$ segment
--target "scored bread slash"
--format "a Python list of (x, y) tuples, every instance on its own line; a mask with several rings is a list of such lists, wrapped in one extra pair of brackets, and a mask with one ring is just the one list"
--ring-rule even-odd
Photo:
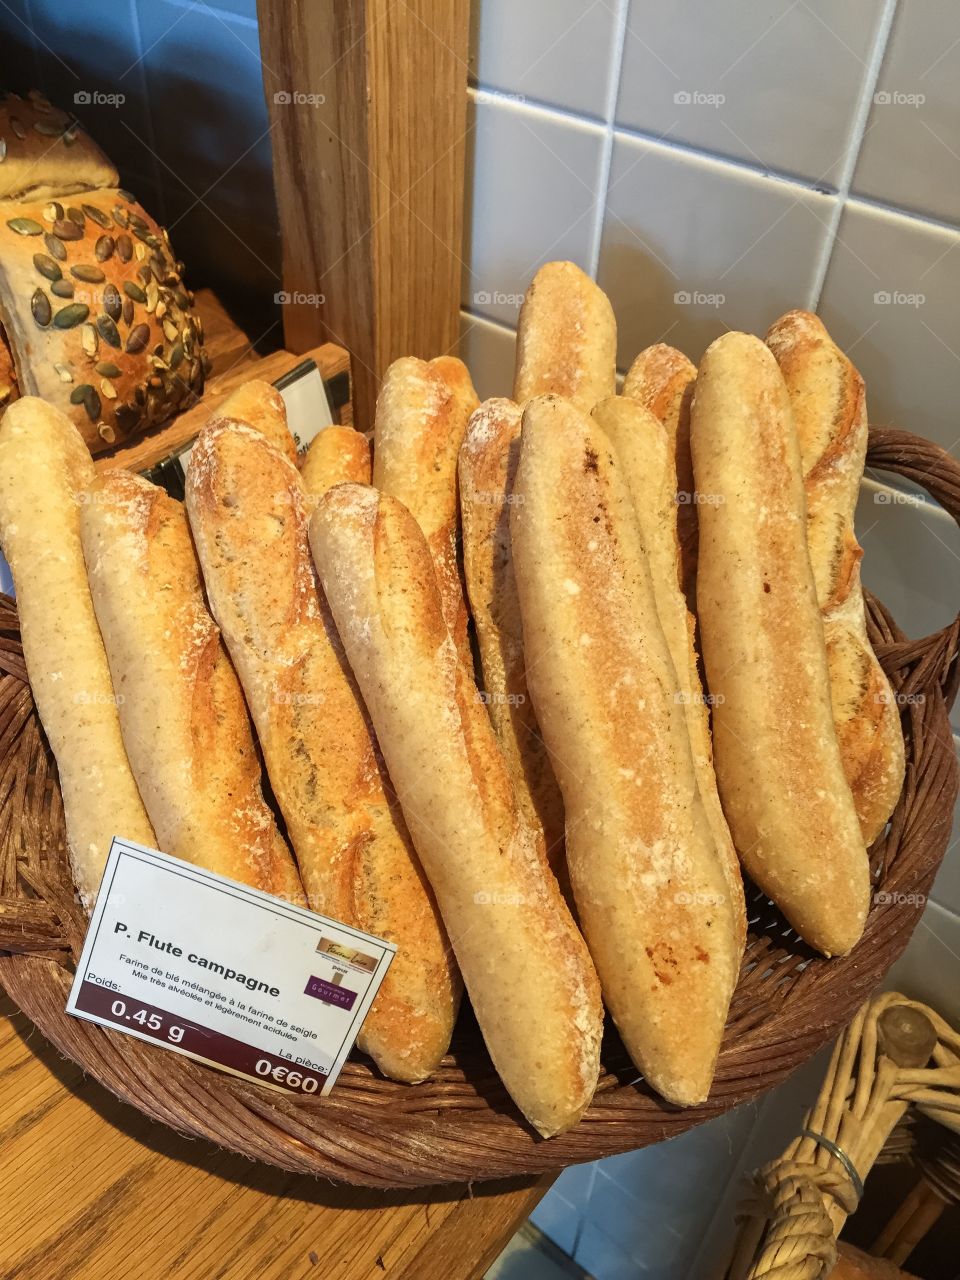
[(789, 394), (775, 359), (760, 339), (731, 331), (710, 345), (699, 367), (691, 421), (691, 442), (697, 490), (713, 499), (700, 505), (697, 592), (703, 653), (713, 707), (715, 767), (723, 806), (739, 856), (750, 876), (774, 901), (808, 944), (828, 955), (846, 954), (861, 937), (869, 904), (869, 864), (851, 791), (845, 776), (834, 724), (824, 634), (809, 555), (801, 455)]
[(530, 691), (563, 795), (567, 828), (567, 862), (580, 921), (599, 974), (605, 1000), (631, 1057), (654, 1089), (677, 1105), (696, 1105), (708, 1096), (742, 952), (738, 903), (700, 797), (684, 706), (676, 696), (681, 687), (662, 628), (641, 534), (622, 463), (598, 423), (558, 396), (533, 399), (525, 408), (511, 528)]
[(860, 572), (861, 551), (854, 532), (854, 514), (865, 464), (868, 424), (863, 379), (833, 341), (818, 316), (797, 310), (781, 317), (766, 334), (766, 342), (776, 358), (790, 394), (800, 446), (807, 510), (807, 540), (825, 632), (834, 719), (846, 776), (852, 789), (865, 842), (869, 847), (883, 829), (900, 796), (904, 780), (905, 754), (899, 707), (868, 638)]
[(398, 808), (391, 795), (374, 738), (325, 599), (317, 581), (306, 536), (310, 501), (295, 466), (258, 431), (228, 420), (205, 427), (194, 446), (186, 483), (186, 504), (211, 607), (237, 670), (258, 734), (272, 788), (284, 818), (312, 909), (396, 943), (399, 951), (357, 1042), (387, 1076), (413, 1083), (430, 1076), (447, 1050), (459, 1001), (459, 980), (433, 896), (426, 884)]
[(616, 390), (616, 323), (610, 301), (596, 283), (572, 262), (549, 262), (538, 270), (526, 294), (519, 316), (513, 399), (521, 405), (534, 396), (550, 394), (563, 395), (585, 412)]
[(509, 514), (514, 498), (514, 480), (519, 453), (521, 410), (512, 400), (489, 399), (472, 414), (460, 452), (459, 481), (465, 579), (480, 652), (484, 700), (514, 782), (517, 797), (529, 819), (543, 830), (549, 863), (566, 895), (569, 889), (565, 858), (562, 799), (540, 731), (525, 680), (522, 630), (510, 541)]
[(507, 1091), (533, 1126), (546, 1137), (575, 1125), (592, 1098), (598, 1080), (602, 1014), (598, 984), (591, 960), (546, 862), (541, 834), (526, 821), (484, 705), (445, 625), (430, 549), (416, 520), (399, 501), (365, 486), (346, 484), (328, 490), (311, 518), (311, 546), (345, 650), (376, 730), (392, 780), (425, 871), (435, 891), (488, 1050)]

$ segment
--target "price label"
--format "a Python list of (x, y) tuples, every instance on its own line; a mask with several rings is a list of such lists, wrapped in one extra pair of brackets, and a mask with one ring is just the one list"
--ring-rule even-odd
[(115, 837), (66, 1008), (68, 1013), (155, 1043), (218, 1068), (276, 1088), (307, 1094), (327, 1094), (334, 1083), (397, 949), (395, 945), (154, 850)]

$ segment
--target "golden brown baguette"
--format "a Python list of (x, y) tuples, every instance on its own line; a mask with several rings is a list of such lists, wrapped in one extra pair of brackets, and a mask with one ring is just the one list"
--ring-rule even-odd
[(694, 641), (695, 619), (688, 611), (680, 585), (680, 551), (677, 529), (677, 480), (672, 445), (665, 428), (652, 413), (637, 402), (623, 397), (611, 397), (597, 405), (592, 414), (613, 446), (630, 491), (651, 578), (657, 612), (679, 684), (674, 698), (683, 706), (699, 791), (718, 855), (727, 878), (729, 895), (741, 951), (746, 940), (746, 918), (743, 885), (737, 856), (720, 801), (714, 767), (707, 698), (702, 687)]
[(218, 621), (250, 707), (273, 789), (284, 817), (312, 909), (396, 942), (399, 950), (357, 1041), (387, 1075), (409, 1082), (427, 1078), (448, 1048), (459, 997), (458, 980), (433, 896), (426, 885), (397, 806), (389, 801), (381, 761), (327, 605), (317, 583), (307, 539), (308, 500), (296, 468), (259, 434), (240, 424), (205, 427), (194, 447), (187, 478), (186, 503), (213, 614)]
[(521, 409), (509, 399), (489, 399), (472, 414), (460, 452), (459, 471), (464, 571), (481, 660), (484, 698), (520, 802), (528, 819), (543, 830), (549, 862), (563, 888), (567, 882), (563, 842), (563, 813), (562, 800), (528, 692), (525, 675), (522, 630), (512, 558), (509, 518), (519, 447)]
[(665, 427), (673, 450), (677, 485), (677, 520), (681, 559), (681, 584), (691, 612), (695, 609), (695, 586), (697, 551), (697, 521), (696, 498), (690, 447), (690, 411), (697, 368), (682, 352), (665, 344), (657, 344), (642, 351), (633, 362), (624, 380), (623, 395), (644, 405)]
[(767, 332), (766, 341), (777, 360), (789, 391), (799, 439), (807, 509), (807, 540), (825, 632), (834, 719), (846, 776), (851, 786), (865, 842), (869, 846), (882, 831), (902, 791), (905, 767), (903, 738), (896, 699), (869, 642), (860, 577), (861, 550), (854, 533), (854, 514), (866, 457), (868, 425), (863, 378), (832, 340), (818, 316), (796, 310), (785, 315)]
[(307, 448), (301, 469), (301, 475), (305, 489), (312, 497), (318, 497), (335, 484), (350, 481), (369, 484), (371, 476), (370, 446), (365, 436), (352, 427), (330, 426), (320, 431)]
[(251, 379), (239, 387), (217, 406), (208, 420), (208, 424), (231, 421), (241, 422), (263, 434), (271, 443), (293, 463), (297, 463), (297, 449), (295, 440), (288, 427), (285, 404), (282, 395), (272, 384), (260, 379)]
[(260, 769), (243, 694), (206, 603), (185, 511), (180, 503), (142, 477), (120, 470), (104, 473), (81, 513), (81, 535), (90, 589), (118, 700), (122, 736), (130, 764), (161, 849), (196, 865), (295, 902), (303, 902), (303, 889), (291, 854), (262, 795)]
[(700, 795), (678, 678), (663, 633), (637, 519), (621, 463), (599, 424), (559, 397), (540, 397), (529, 403), (524, 413), (511, 528), (530, 690), (563, 795), (567, 830), (567, 861), (580, 920), (599, 974), (605, 1000), (631, 1056), (654, 1088), (672, 1102), (689, 1106), (707, 1097), (740, 964), (741, 944), (731, 889)]
[(691, 439), (697, 490), (712, 500), (701, 503), (697, 594), (703, 651), (713, 707), (715, 766), (723, 805), (738, 853), (747, 871), (810, 945), (829, 955), (849, 952), (863, 932), (869, 897), (869, 865), (851, 792), (845, 777), (833, 721), (824, 636), (806, 540), (806, 513), (799, 447), (790, 398), (774, 357), (758, 338), (730, 332), (709, 346), (699, 369), (692, 412)]
[(616, 322), (609, 300), (596, 283), (572, 262), (557, 261), (546, 264), (538, 270), (522, 304), (518, 326), (514, 398), (521, 405), (534, 396), (550, 394), (563, 395), (587, 413), (601, 399), (613, 394), (616, 388)]
[(468, 419), (479, 403), (466, 366), (456, 358), (443, 356), (428, 362), (411, 357), (397, 360), (387, 370), (378, 396), (375, 418), (373, 485), (404, 504), (420, 525), (433, 555), (445, 620), (463, 660), (470, 666), (471, 660), (467, 634), (467, 612), (457, 559), (458, 527), (457, 477), (458, 454)]
[(61, 413), (36, 398), (26, 397), (10, 406), (0, 424), (0, 541), (14, 578), (24, 657), (37, 710), (57, 762), (73, 876), (82, 901), (88, 909), (93, 905), (113, 835), (155, 848), (155, 836), (139, 794), (122, 741), (114, 690), (90, 595), (80, 538), (80, 510), (96, 477), (90, 455), (78, 431)]
[(598, 1076), (602, 1013), (598, 984), (587, 951), (545, 861), (542, 837), (526, 822), (484, 706), (447, 630), (429, 550), (416, 521), (401, 503), (368, 487), (341, 484), (322, 497), (311, 520), (311, 545), (348, 657), (370, 713), (413, 838), (438, 899), (488, 1049), (505, 1086), (527, 1119), (546, 1137), (575, 1125), (593, 1095)]

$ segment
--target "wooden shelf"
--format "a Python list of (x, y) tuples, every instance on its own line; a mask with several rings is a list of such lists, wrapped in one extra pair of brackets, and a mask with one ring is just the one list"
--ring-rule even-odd
[[(204, 324), (205, 344), (212, 366), (201, 402), (169, 423), (95, 458), (95, 466), (101, 471), (122, 467), (137, 471), (146, 470), (178, 451), (196, 436), (214, 408), (236, 388), (253, 377), (272, 382), (306, 359), (314, 359), (325, 381), (349, 376), (349, 353), (334, 344), (326, 343), (297, 356), (282, 349), (263, 356), (257, 354), (248, 335), (233, 321), (214, 293), (204, 289), (196, 294), (196, 304)], [(340, 422), (351, 422), (350, 401), (339, 412)]]

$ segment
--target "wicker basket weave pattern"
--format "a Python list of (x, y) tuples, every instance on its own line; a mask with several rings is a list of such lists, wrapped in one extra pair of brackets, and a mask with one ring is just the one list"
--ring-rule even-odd
[[(700, 1107), (682, 1110), (662, 1102), (644, 1085), (612, 1030), (605, 1036), (598, 1096), (574, 1131), (544, 1142), (523, 1122), (496, 1077), (469, 1009), (461, 1015), (450, 1054), (433, 1080), (413, 1087), (387, 1081), (359, 1056), (347, 1063), (329, 1099), (314, 1099), (268, 1091), (123, 1034), (66, 1016), (64, 1006), (87, 925), (74, 895), (65, 853), (63, 815), (56, 770), (36, 714), (23, 663), (15, 605), (0, 596), (0, 980), (14, 1001), (56, 1047), (120, 1097), (166, 1125), (284, 1168), (377, 1187), (410, 1187), (544, 1172), (660, 1141), (724, 1112), (774, 1086), (837, 1033), (869, 995), (909, 940), (946, 847), (959, 777), (948, 716), (959, 678), (960, 619), (925, 640), (908, 640), (879, 602), (867, 598), (871, 639), (902, 705), (908, 767), (904, 791), (887, 832), (871, 850), (878, 892), (862, 940), (848, 958), (826, 961), (805, 947), (770, 903), (748, 884), (749, 941), (710, 1098)], [(905, 432), (873, 429), (867, 465), (899, 474), (925, 488), (954, 518), (960, 520), (960, 465), (936, 446)]]

